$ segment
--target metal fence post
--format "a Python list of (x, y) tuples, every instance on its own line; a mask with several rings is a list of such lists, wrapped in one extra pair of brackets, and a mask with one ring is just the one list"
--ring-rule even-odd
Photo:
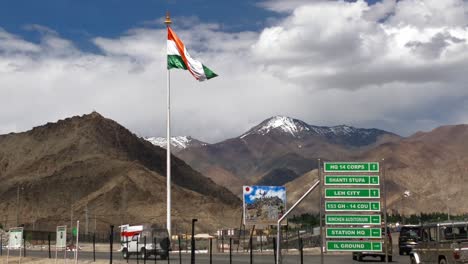
[(110, 228), (111, 232), (110, 233), (110, 264), (112, 264), (113, 260), (113, 235), (114, 225), (111, 225)]
[(146, 264), (146, 236), (144, 236), (144, 251), (142, 251), (143, 255), (143, 258), (144, 264)]
[(136, 246), (137, 244), (136, 249), (137, 255), (136, 253), (137, 259), (137, 264), (139, 263), (139, 236), (137, 239)]
[[(154, 253), (155, 261), (154, 259), (155, 264), (157, 263), (157, 258), (156, 243), (156, 237), (154, 237), (153, 240), (153, 244), (154, 244), (153, 248), (155, 249), (155, 255)], [(127, 261), (128, 263), (128, 260)]]
[(95, 249), (95, 232), (93, 235), (93, 261), (96, 262)]
[(51, 257), (51, 235), (49, 232), (48, 237), (48, 254), (50, 260)]
[[(221, 252), (224, 253), (224, 235), (222, 232), (221, 239)], [(223, 232), (223, 231), (224, 230), (220, 231)]]
[(185, 239), (186, 254), (187, 252), (188, 254), (188, 233), (186, 230), (185, 236), (186, 234)]
[(23, 257), (26, 257), (26, 235), (24, 231), (23, 236), (23, 253), (24, 251)]
[(125, 240), (126, 244), (127, 255), (126, 260), (128, 264), (130, 256), (129, 250), (129, 247), (128, 242), (129, 244), (128, 240), (128, 236), (129, 235), (125, 234), (126, 242)]
[(182, 253), (181, 241), (181, 237), (182, 236), (178, 235), (178, 239), (179, 251), (179, 264), (182, 264), (182, 256), (181, 251)]
[(209, 260), (210, 264), (212, 264), (212, 238), (210, 238), (209, 241), (209, 258), (210, 258)]
[(195, 222), (197, 222), (197, 219), (192, 219), (192, 229), (191, 246), (191, 264), (195, 264), (195, 238), (194, 236)]
[(252, 244), (253, 240), (251, 235), (249, 240), (250, 248), (250, 264), (253, 264), (253, 242)]
[(229, 263), (232, 264), (232, 239), (230, 236), (229, 243)]
[(170, 264), (170, 253), (168, 250), (167, 259), (167, 263)]
[(277, 262), (276, 257), (277, 259), (277, 247), (276, 242), (277, 244), (276, 239), (276, 237), (273, 237), (273, 243), (274, 259), (274, 263), (276, 264)]
[(300, 258), (300, 263), (303, 264), (303, 239), (301, 238), (299, 238), (299, 242)]

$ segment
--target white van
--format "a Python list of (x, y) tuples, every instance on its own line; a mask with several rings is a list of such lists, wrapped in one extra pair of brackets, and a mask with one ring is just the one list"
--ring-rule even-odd
[(129, 224), (120, 226), (121, 230), (121, 251), (124, 259), (128, 259), (131, 255), (135, 255), (139, 254), (140, 258), (145, 259), (152, 255), (161, 257), (161, 259), (167, 259), (170, 249), (170, 240), (168, 234), (167, 229), (156, 227), (158, 226), (140, 225), (130, 226)]

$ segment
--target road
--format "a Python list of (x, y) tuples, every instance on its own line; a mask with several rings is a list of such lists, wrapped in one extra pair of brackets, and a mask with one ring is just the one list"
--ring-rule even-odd
[[(339, 254), (335, 255), (325, 255), (324, 264), (336, 264), (351, 263), (355, 264), (362, 263), (369, 263), (373, 262), (378, 263), (383, 263), (377, 258), (365, 258), (363, 262), (353, 261), (350, 254)], [(254, 254), (253, 259), (253, 263), (258, 264), (270, 264), (274, 263), (274, 258), (272, 254)], [(213, 254), (212, 264), (229, 264), (229, 253), (219, 254)], [(249, 254), (233, 254), (232, 263), (250, 263), (250, 258)], [(288, 264), (300, 264), (300, 257), (296, 254), (288, 254), (283, 257), (283, 263)], [(28, 251), (26, 256), (34, 257), (48, 258), (48, 251)], [(209, 254), (196, 254), (196, 264), (209, 264)], [(304, 263), (320, 263), (320, 255), (304, 255)], [(400, 256), (397, 254), (393, 254), (393, 263), (410, 263), (408, 256)], [(79, 252), (79, 259), (84, 260), (93, 260), (93, 252)], [(96, 259), (105, 260), (109, 259), (109, 253), (101, 252), (96, 252)], [(178, 253), (172, 253), (169, 262), (175, 264), (180, 263)], [(190, 264), (190, 254), (182, 253), (182, 264)], [(113, 259), (119, 262), (123, 262), (120, 252), (114, 252)], [(128, 263), (136, 264), (137, 260), (135, 256), (132, 256)], [(154, 257), (146, 260), (146, 263), (150, 264), (155, 263)], [(157, 258), (156, 263), (168, 263), (168, 260), (161, 260)], [(137, 264), (143, 264), (143, 260), (139, 259)], [(61, 252), (58, 257), (63, 259), (63, 252)], [(17, 251), (12, 253), (12, 255), (18, 255)], [(55, 252), (52, 252), (52, 257), (55, 257)], [(67, 252), (72, 259), (70, 252)]]

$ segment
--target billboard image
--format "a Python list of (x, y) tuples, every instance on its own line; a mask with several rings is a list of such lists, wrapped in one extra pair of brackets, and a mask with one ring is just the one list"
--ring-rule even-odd
[(278, 220), (286, 211), (286, 188), (283, 186), (243, 186), (244, 217), (244, 224), (249, 225), (271, 225), (276, 224)]
[(23, 237), (23, 227), (17, 227), (13, 228), (10, 228), (9, 233), (9, 240), (8, 245), (9, 249), (18, 249), (22, 247)]

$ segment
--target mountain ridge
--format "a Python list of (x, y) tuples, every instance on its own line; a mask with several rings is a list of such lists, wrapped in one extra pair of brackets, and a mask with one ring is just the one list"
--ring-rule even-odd
[[(271, 184), (283, 184), (285, 179), (289, 180), (317, 167), (317, 158), (336, 159), (348, 158), (368, 149), (387, 142), (401, 141), (401, 137), (393, 133), (375, 129), (361, 129), (343, 125), (332, 127), (321, 127), (309, 125), (303, 121), (283, 116), (274, 116), (263, 121), (239, 136), (216, 143), (200, 147), (188, 148), (180, 151), (177, 155), (183, 159), (194, 168), (212, 179), (216, 182), (225, 186), (235, 193), (240, 195), (242, 183), (246, 184), (258, 182), (267, 182)], [(277, 175), (278, 171), (288, 171), (289, 176), (275, 182), (273, 175)], [(218, 180), (215, 171), (224, 171), (222, 183)], [(212, 166), (219, 169), (213, 171)], [(269, 179), (262, 180), (263, 176)]]
[[(36, 127), (26, 132), (5, 134), (0, 136), (0, 179), (3, 183), (0, 187), (0, 222), (6, 217), (14, 215), (17, 186), (22, 186), (22, 222), (27, 225), (34, 223), (38, 226), (48, 227), (63, 223), (64, 219), (60, 215), (70, 215), (70, 205), (76, 218), (84, 218), (83, 203), (101, 213), (98, 226), (103, 227), (105, 223), (141, 222), (142, 221), (160, 223), (165, 221), (165, 191), (166, 151), (140, 138), (114, 121), (94, 112), (87, 115), (73, 117)], [(176, 228), (188, 228), (192, 217), (201, 218), (200, 228), (210, 230), (224, 221), (234, 224), (239, 221), (231, 216), (240, 213), (241, 200), (226, 189), (218, 185), (190, 167), (183, 161), (172, 156), (173, 214)]]

